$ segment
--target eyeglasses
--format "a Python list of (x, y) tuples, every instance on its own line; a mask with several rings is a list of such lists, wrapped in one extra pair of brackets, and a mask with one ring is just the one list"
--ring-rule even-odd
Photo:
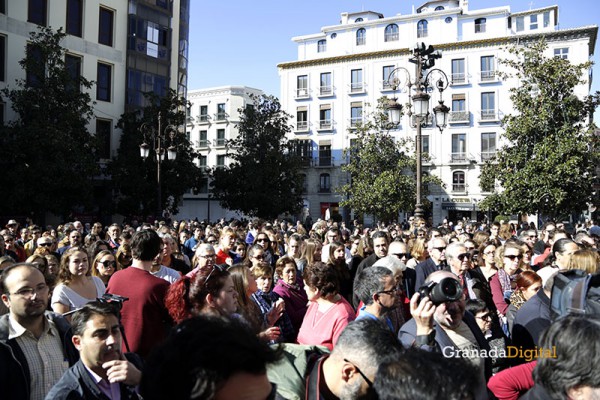
[(441, 252), (445, 251), (446, 247), (435, 247), (432, 249), (437, 250), (440, 252)]
[(360, 369), (357, 365), (348, 360), (349, 359), (344, 358), (344, 361), (350, 364), (354, 367), (356, 371), (365, 381), (369, 387), (370, 388), (374, 387), (372, 382)]
[(480, 319), (486, 321), (490, 321), (492, 318), (491, 314), (487, 313), (489, 314), (485, 314), (481, 316), (476, 316), (477, 319)]
[(514, 261), (516, 259), (520, 260), (524, 257), (521, 255), (504, 255), (504, 257), (510, 259), (512, 261)]
[(116, 261), (112, 260), (113, 261), (109, 260), (105, 261), (99, 261), (98, 264), (101, 264), (105, 266), (106, 267), (115, 267), (116, 265)]
[(459, 254), (456, 256), (461, 262), (465, 260), (470, 260), (472, 258), (472, 254), (470, 253), (461, 253), (463, 254)]
[(259, 242), (269, 242), (269, 239), (265, 238), (260, 238), (255, 241)]
[(54, 244), (51, 242), (47, 242), (43, 243), (39, 243), (38, 246), (50, 247)]
[(253, 256), (253, 258), (255, 258), (259, 260), (260, 260), (264, 259), (264, 255), (263, 254), (257, 255)]
[(389, 290), (377, 292), (377, 294), (386, 294), (391, 296), (395, 294), (397, 292), (398, 288), (396, 287), (394, 288)]
[(203, 254), (205, 255), (200, 255), (197, 257), (203, 258), (209, 260), (207, 259), (212, 259), (216, 258), (216, 254)]
[(48, 285), (44, 284), (39, 285), (35, 288), (25, 288), (21, 289), (14, 293), (10, 293), (10, 295), (16, 295), (22, 297), (26, 299), (30, 299), (35, 295), (33, 294), (41, 293), (39, 294), (47, 293), (49, 289)]
[(391, 255), (393, 255), (400, 259), (405, 258), (410, 258), (411, 256), (411, 254), (409, 253), (395, 253)]
[(207, 243), (212, 245), (217, 243), (217, 240), (209, 240)]

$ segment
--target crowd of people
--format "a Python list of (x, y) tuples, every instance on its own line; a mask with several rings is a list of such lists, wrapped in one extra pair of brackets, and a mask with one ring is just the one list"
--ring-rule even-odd
[[(215, 223), (192, 221), (110, 224), (73, 222), (44, 228), (31, 223), (21, 228), (16, 220), (9, 220), (0, 234), (0, 386), (7, 399), (166, 399), (276, 399), (344, 399), (367, 398), (394, 399), (543, 399), (600, 399), (600, 374), (569, 373), (568, 368), (594, 368), (598, 362), (592, 349), (600, 345), (600, 315), (556, 315), (552, 311), (552, 287), (557, 276), (576, 269), (583, 276), (596, 276), (600, 267), (600, 227), (589, 221), (569, 232), (562, 223), (548, 221), (538, 230), (534, 224), (448, 222), (429, 228), (423, 219), (411, 218), (403, 223), (365, 227), (356, 221), (349, 224), (320, 220), (310, 226), (281, 220), (223, 221)], [(562, 333), (574, 332), (567, 341)]]

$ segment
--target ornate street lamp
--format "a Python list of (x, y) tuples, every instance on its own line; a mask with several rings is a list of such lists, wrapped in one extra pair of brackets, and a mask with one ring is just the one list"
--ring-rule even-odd
[[(446, 74), (440, 69), (432, 68), (435, 64), (435, 60), (441, 58), (441, 53), (434, 50), (433, 46), (426, 47), (424, 43), (419, 43), (408, 61), (415, 64), (415, 79), (411, 79), (409, 71), (403, 67), (397, 67), (388, 75), (387, 84), (394, 90), (394, 97), (388, 101), (387, 108), (389, 126), (398, 127), (402, 113), (402, 106), (398, 104), (395, 92), (400, 87), (407, 87), (409, 95), (413, 86), (415, 93), (409, 97), (412, 102), (409, 106), (408, 115), (415, 116), (416, 130), (416, 156), (417, 160), (416, 183), (416, 200), (414, 216), (423, 218), (424, 212), (421, 201), (422, 171), (422, 128), (430, 114), (429, 109), (430, 95), (427, 93), (435, 88), (439, 90), (440, 94), (439, 104), (432, 109), (435, 116), (435, 123), (441, 133), (446, 126), (448, 115), (450, 110), (441, 99), (442, 93), (448, 86), (449, 82)], [(432, 69), (424, 76), (423, 73), (428, 69)], [(404, 73), (405, 77), (399, 76), (400, 71)]]
[[(175, 137), (178, 131), (176, 126), (170, 124), (162, 128), (162, 112), (158, 113), (158, 130), (152, 124), (144, 123), (138, 128), (143, 137), (143, 141), (140, 147), (140, 155), (143, 159), (147, 159), (150, 153), (151, 146), (146, 142), (150, 141), (154, 147), (154, 151), (156, 155), (157, 169), (157, 199), (156, 212), (157, 218), (161, 218), (162, 214), (161, 165), (164, 160), (166, 152), (167, 160), (176, 160), (177, 154), (175, 144)], [(169, 143), (169, 148), (164, 148), (167, 142)]]

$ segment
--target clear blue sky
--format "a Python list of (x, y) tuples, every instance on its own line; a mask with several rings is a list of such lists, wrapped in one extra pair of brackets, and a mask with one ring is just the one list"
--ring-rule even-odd
[[(276, 64), (297, 59), (297, 45), (291, 41), (292, 37), (320, 32), (321, 27), (339, 24), (340, 13), (367, 10), (383, 13), (386, 18), (397, 14), (410, 14), (413, 8), (422, 5), (426, 1), (413, 3), (406, 0), (300, 0), (296, 1), (284, 0), (223, 0), (219, 1), (193, 0), (191, 4), (188, 90), (227, 85), (242, 85), (257, 88), (279, 97), (279, 79)], [(600, 0), (539, 0), (533, 1), (469, 0), (469, 9), (477, 9), (510, 5), (512, 13), (552, 5), (559, 5), (559, 28), (566, 28), (600, 24)], [(600, 70), (595, 67), (592, 91), (600, 90)], [(600, 59), (596, 54), (594, 61)]]

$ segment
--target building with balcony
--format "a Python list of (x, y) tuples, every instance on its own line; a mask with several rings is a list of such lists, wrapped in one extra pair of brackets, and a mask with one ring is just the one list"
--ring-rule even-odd
[[(431, 117), (427, 118), (422, 131), (422, 149), (430, 156), (424, 163), (424, 172), (439, 177), (445, 185), (428, 188), (432, 208), (428, 213), (435, 225), (447, 217), (454, 220), (459, 218), (480, 219), (484, 217), (477, 205), (487, 194), (480, 188), (479, 177), (482, 164), (492, 157), (504, 141), (501, 119), (513, 111), (508, 91), (520, 83), (515, 79), (503, 80), (498, 77), (499, 59), (508, 58), (507, 46), (546, 38), (549, 56), (563, 57), (577, 63), (589, 61), (595, 47), (598, 29), (596, 25), (559, 30), (557, 6), (513, 12), (508, 6), (471, 10), (468, 0), (428, 1), (408, 15), (399, 14), (387, 17), (375, 11), (342, 12), (340, 24), (322, 27), (320, 32), (291, 38), (298, 46), (298, 60), (278, 64), (281, 86), (281, 102), (285, 110), (295, 117), (291, 138), (298, 141), (297, 151), (305, 158), (306, 191), (305, 200), (313, 219), (324, 216), (326, 208), (349, 217), (352, 210), (339, 210), (339, 202), (343, 199), (332, 190), (350, 179), (340, 168), (346, 160), (342, 154), (354, 137), (354, 128), (369, 114), (382, 96), (397, 97), (400, 104), (408, 104), (408, 90), (393, 92), (387, 79), (396, 67), (406, 67), (414, 80), (415, 66), (408, 61), (415, 43), (423, 42), (443, 52), (435, 67), (447, 73), (449, 84), (442, 97), (451, 110), (447, 127), (440, 133)], [(390, 131), (396, 138), (416, 138), (414, 119), (405, 114), (398, 128)], [(582, 97), (590, 93), (591, 72), (575, 92)], [(440, 97), (436, 90), (429, 104), (435, 105)]]
[[(143, 93), (150, 91), (163, 96), (170, 87), (183, 97), (187, 96), (187, 77), (189, 0), (24, 0), (20, 1), (0, 0), (0, 89), (8, 87), (15, 88), (15, 80), (26, 78), (26, 72), (18, 63), (24, 57), (30, 31), (35, 31), (38, 26), (61, 27), (67, 35), (62, 44), (67, 50), (65, 58), (66, 63), (72, 72), (95, 82), (89, 93), (94, 102), (94, 115), (88, 127), (89, 132), (100, 137), (101, 149), (99, 153), (100, 162), (106, 163), (117, 154), (121, 133), (115, 126), (123, 112), (139, 109), (145, 106)], [(4, 122), (16, 119), (16, 115), (9, 104), (0, 103), (0, 120)], [(97, 190), (97, 195), (110, 199), (111, 190)]]
[[(228, 155), (227, 141), (238, 136), (237, 125), (240, 121), (240, 110), (253, 103), (250, 95), (262, 96), (263, 90), (242, 86), (226, 86), (196, 90), (189, 90), (188, 95), (189, 106), (186, 131), (192, 144), (200, 153), (197, 164), (206, 171), (210, 168), (226, 167), (230, 162)], [(219, 205), (219, 201), (210, 196), (210, 184), (207, 180), (198, 193), (189, 192), (183, 196), (182, 202), (179, 206), (179, 214), (175, 217), (179, 219), (186, 218), (210, 219), (241, 217), (237, 212), (225, 209)]]

